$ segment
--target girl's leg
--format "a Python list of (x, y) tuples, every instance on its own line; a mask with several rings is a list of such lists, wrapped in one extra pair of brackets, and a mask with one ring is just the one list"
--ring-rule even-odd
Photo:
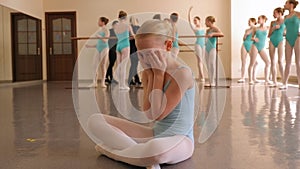
[(123, 150), (119, 150), (111, 151), (99, 148), (98, 149), (105, 155), (116, 160), (125, 162), (126, 163), (138, 166), (146, 167), (149, 166), (159, 166), (159, 164), (167, 163), (168, 164), (174, 164), (185, 160), (191, 157), (193, 153), (194, 149), (194, 144), (190, 139), (185, 136), (180, 135), (176, 135), (171, 137), (157, 138), (152, 139), (145, 143), (139, 144), (135, 144), (135, 145)]
[(123, 49), (122, 49), (120, 57), (120, 66), (119, 64), (120, 68), (120, 73), (119, 71), (120, 75), (119, 77), (120, 79), (119, 86), (121, 90), (127, 90), (131, 89), (126, 85), (126, 76), (127, 68), (126, 70), (128, 60), (130, 53), (130, 49), (131, 48), (127, 47)]
[(204, 78), (203, 67), (203, 60), (202, 62), (204, 54), (204, 50), (200, 45), (196, 45), (195, 48), (196, 55), (197, 57), (197, 62), (198, 60), (197, 64), (199, 72), (199, 78), (200, 82), (204, 82)]
[(270, 83), (269, 78), (270, 65), (270, 61), (264, 49), (262, 49), (259, 53), (262, 59), (265, 63), (265, 71), (264, 69), (265, 77), (265, 83), (269, 84)]
[(245, 45), (242, 45), (241, 50), (241, 65), (242, 63), (241, 68), (241, 79), (238, 80), (238, 83), (244, 83), (245, 81), (245, 72), (246, 60), (247, 52), (244, 46)]
[(153, 137), (153, 131), (151, 128), (147, 127), (131, 122), (127, 120), (111, 116), (100, 114), (95, 114), (90, 116), (87, 123), (88, 129), (91, 134), (91, 138), (98, 144), (103, 145), (111, 149), (118, 150), (122, 150), (137, 144), (134, 138), (139, 138), (140, 140), (144, 139), (148, 139)]
[(286, 40), (285, 52), (285, 56), (286, 64), (284, 72), (283, 81), (282, 80), (283, 86), (280, 87), (280, 89), (286, 89), (287, 87), (287, 82), (289, 77), (291, 65), (292, 57), (292, 51), (293, 49), (287, 41)]
[(100, 54), (101, 56), (101, 61), (100, 65), (102, 66), (100, 66), (101, 72), (101, 87), (105, 88), (106, 87), (105, 82), (105, 78), (108, 62), (108, 48), (106, 48), (102, 50)]
[(295, 53), (295, 57), (296, 67), (298, 82), (299, 87), (300, 89), (300, 45), (299, 47), (300, 43), (300, 38), (298, 37), (295, 43), (294, 49)]
[(171, 49), (171, 53), (174, 58), (177, 58), (179, 53), (179, 48), (172, 47), (174, 48)]
[(278, 46), (278, 66), (281, 78), (282, 80), (284, 75), (283, 60), (283, 55), (284, 47), (283, 42), (280, 42)]
[(131, 61), (130, 68), (128, 78), (128, 85), (130, 85), (130, 82), (133, 81), (133, 76), (134, 78), (137, 74), (138, 59), (137, 54), (138, 53), (132, 53), (130, 56), (130, 63)]
[(210, 50), (209, 55), (209, 61), (208, 66), (209, 64), (210, 79), (210, 83), (213, 87), (215, 85), (216, 79), (215, 80), (216, 76), (215, 74), (216, 64), (216, 56), (217, 58), (216, 53), (216, 48), (214, 48)]
[(254, 82), (254, 80), (256, 80), (253, 73), (254, 66), (257, 62), (256, 59), (258, 52), (257, 48), (253, 45), (252, 46), (250, 52), (250, 61), (248, 69), (249, 83), (249, 84), (253, 84)]
[(90, 87), (97, 87), (98, 74), (98, 70), (101, 58), (101, 52), (98, 52), (94, 55), (93, 60), (92, 72), (93, 74), (93, 81), (91, 85), (88, 86)]
[(269, 43), (269, 54), (271, 62), (271, 72), (272, 80), (274, 83), (275, 86), (277, 83), (277, 71), (276, 67), (277, 61), (275, 55), (275, 48), (271, 41)]

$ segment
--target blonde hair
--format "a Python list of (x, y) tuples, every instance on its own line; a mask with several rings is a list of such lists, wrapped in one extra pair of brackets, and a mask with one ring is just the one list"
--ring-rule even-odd
[(151, 19), (153, 20), (149, 20), (145, 22), (144, 22), (138, 30), (136, 34), (136, 38), (139, 38), (151, 35), (158, 36), (163, 38), (163, 40), (170, 39), (174, 38), (173, 37), (173, 29), (170, 23), (166, 21), (156, 20), (158, 19)]

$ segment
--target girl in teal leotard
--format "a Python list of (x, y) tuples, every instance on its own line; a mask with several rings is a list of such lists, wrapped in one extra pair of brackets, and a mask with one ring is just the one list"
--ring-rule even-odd
[[(198, 65), (197, 63), (199, 74), (199, 78), (200, 82), (204, 82), (205, 81), (204, 77), (203, 68), (203, 62), (205, 46), (205, 29), (201, 28), (201, 22), (200, 17), (196, 16), (195, 16), (193, 20), (193, 24), (192, 23), (191, 19), (191, 15), (190, 15), (192, 7), (191, 7), (188, 14), (189, 22), (190, 26), (194, 32), (196, 36), (204, 36), (202, 37), (198, 37), (196, 38), (195, 47), (195, 53), (197, 57)], [(194, 23), (195, 26), (193, 26)]]
[(265, 84), (271, 84), (270, 80), (269, 82), (269, 77), (270, 61), (264, 48), (265, 47), (265, 43), (266, 41), (268, 28), (265, 24), (267, 20), (266, 16), (262, 15), (258, 17), (258, 22), (260, 25), (259, 27), (255, 28), (254, 33), (253, 31), (252, 39), (254, 42), (251, 48), (250, 53), (250, 62), (248, 70), (249, 82), (249, 84), (254, 84), (257, 80), (256, 81), (256, 76), (253, 72), (254, 65), (256, 64), (257, 60), (257, 54), (259, 54), (264, 62), (265, 62), (265, 67), (264, 71), (265, 75)]
[(212, 16), (208, 16), (205, 21), (205, 23), (208, 28), (206, 32), (207, 39), (206, 40), (205, 55), (209, 77), (209, 84), (205, 86), (210, 87), (211, 87), (215, 86), (216, 78), (215, 80), (216, 74), (215, 76), (216, 63), (215, 63), (217, 55), (216, 57), (216, 38), (219, 36), (224, 36), (224, 35), (219, 28), (214, 25), (215, 21), (216, 21), (214, 17)]
[(296, 68), (298, 81), (299, 87), (300, 89), (300, 55), (299, 32), (299, 26), (300, 20), (299, 22), (300, 16), (300, 12), (298, 12), (294, 10), (298, 4), (298, 1), (294, 0), (287, 0), (284, 6), (284, 9), (289, 11), (289, 15), (285, 16), (284, 22), (286, 26), (286, 35), (285, 56), (286, 64), (283, 79), (283, 85), (279, 88), (282, 89), (286, 89), (287, 87), (287, 80), (288, 82), (290, 72), (292, 57), (293, 49), (295, 53)]
[(283, 36), (285, 28), (284, 20), (283, 15), (283, 9), (279, 7), (279, 8), (274, 9), (273, 14), (274, 18), (276, 18), (276, 20), (271, 22), (271, 25), (270, 25), (268, 37), (270, 38), (269, 47), (269, 53), (271, 61), (271, 71), (272, 79), (274, 86), (277, 86), (277, 68), (276, 63), (275, 50), (277, 47), (278, 55), (278, 59), (279, 71), (282, 78), (283, 76)]
[[(241, 63), (242, 61), (241, 70), (241, 79), (238, 80), (238, 83), (244, 83), (245, 81), (245, 72), (246, 60), (247, 54), (249, 54), (251, 47), (253, 43), (252, 38), (252, 33), (255, 27), (256, 23), (256, 19), (254, 18), (249, 18), (248, 22), (249, 28), (245, 30), (245, 32), (243, 38), (243, 43), (241, 47)], [(254, 65), (253, 72), (255, 74), (257, 63)]]
[(178, 13), (172, 13), (170, 16), (170, 20), (171, 24), (173, 27), (174, 34), (173, 37), (174, 38), (173, 43), (173, 47), (171, 51), (172, 55), (172, 56), (176, 58), (178, 56), (179, 52), (179, 46), (178, 37), (179, 39), (178, 31), (176, 25), (177, 22), (179, 17)]
[(118, 39), (117, 46), (116, 50), (118, 63), (117, 76), (119, 80), (119, 89), (122, 90), (127, 90), (131, 89), (127, 86), (126, 79), (127, 75), (126, 74), (126, 68), (130, 53), (130, 49), (129, 34), (131, 34), (134, 38), (134, 33), (131, 26), (130, 25), (126, 23), (127, 15), (127, 13), (123, 11), (120, 11), (119, 14), (119, 23), (115, 26), (114, 30)]
[[(105, 82), (105, 77), (106, 71), (108, 64), (108, 50), (109, 52), (108, 43), (108, 39), (98, 39), (97, 44), (95, 45), (86, 45), (86, 47), (94, 47), (96, 48), (98, 52), (97, 53), (94, 57), (93, 64), (93, 73), (95, 73), (93, 76), (93, 83), (88, 87), (97, 87), (98, 73), (97, 74), (99, 65), (100, 66), (101, 72), (101, 84), (100, 86), (104, 88), (106, 87)], [(100, 17), (98, 23), (100, 30), (97, 34), (96, 36), (100, 38), (107, 37), (111, 36), (110, 35), (109, 31), (106, 27), (106, 23), (107, 24), (109, 20), (105, 17)]]

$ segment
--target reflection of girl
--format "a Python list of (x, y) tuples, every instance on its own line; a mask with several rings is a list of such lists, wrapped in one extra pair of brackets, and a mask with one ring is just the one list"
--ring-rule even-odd
[[(101, 71), (101, 84), (100, 86), (105, 88), (106, 87), (105, 82), (105, 72), (107, 68), (108, 52), (109, 51), (108, 46), (108, 39), (99, 39), (96, 45), (86, 45), (86, 47), (96, 47), (96, 48), (98, 52), (96, 56), (94, 56), (94, 60), (93, 62), (94, 64), (93, 71), (96, 72), (94, 76), (93, 83), (88, 87), (97, 87), (98, 73), (97, 74), (98, 70), (99, 62), (101, 61), (100, 65)], [(100, 30), (97, 35), (97, 37), (103, 38), (104, 37), (109, 37), (109, 31), (106, 27), (106, 23), (107, 24), (109, 20), (108, 19), (104, 17), (100, 17), (98, 23)]]
[(295, 59), (299, 88), (300, 86), (300, 54), (299, 49), (300, 51), (299, 36), (299, 28), (300, 20), (299, 22), (300, 16), (300, 12), (298, 12), (294, 10), (298, 4), (298, 1), (294, 0), (287, 0), (285, 6), (284, 4), (284, 9), (288, 10), (289, 14), (284, 18), (284, 22), (286, 26), (286, 37), (285, 56), (286, 64), (283, 79), (283, 85), (279, 88), (282, 89), (286, 89), (287, 87), (287, 82), (289, 77), (291, 64), (292, 58), (292, 53), (294, 48), (295, 55)]
[(271, 22), (270, 28), (269, 29), (269, 33), (268, 37), (270, 37), (269, 48), (269, 53), (271, 61), (271, 67), (272, 79), (275, 86), (277, 86), (277, 73), (275, 53), (275, 50), (277, 47), (278, 51), (278, 57), (279, 71), (282, 78), (283, 76), (283, 62), (282, 58), (283, 54), (283, 36), (285, 28), (285, 26), (283, 16), (283, 9), (281, 8), (276, 8), (273, 13), (274, 18), (276, 18), (276, 20)]
[(118, 71), (119, 79), (119, 86), (121, 90), (129, 90), (129, 88), (126, 84), (126, 66), (130, 52), (130, 48), (129, 35), (130, 33), (133, 37), (134, 35), (134, 34), (132, 30), (132, 27), (126, 23), (127, 15), (127, 13), (123, 11), (120, 11), (119, 14), (119, 23), (115, 26), (114, 30), (116, 34), (118, 40), (116, 49), (117, 57), (119, 65), (119, 73)]
[[(245, 75), (246, 57), (247, 55), (250, 51), (251, 47), (253, 43), (252, 38), (252, 33), (255, 27), (256, 23), (256, 19), (254, 18), (250, 18), (248, 21), (249, 28), (245, 30), (245, 32), (243, 38), (243, 44), (241, 48), (241, 59), (242, 63), (241, 70), (241, 79), (238, 80), (238, 83), (244, 83), (245, 81)], [(254, 74), (255, 74), (256, 67), (257, 65), (257, 61), (254, 65), (253, 75)]]
[(265, 71), (264, 69), (265, 75), (265, 82), (266, 84), (270, 84), (271, 83), (269, 80), (269, 75), (270, 61), (264, 49), (267, 36), (268, 28), (265, 24), (267, 20), (266, 16), (262, 15), (258, 17), (258, 22), (260, 25), (260, 26), (254, 29), (254, 31), (252, 35), (252, 39), (254, 42), (251, 48), (250, 53), (250, 63), (248, 68), (249, 84), (254, 84), (256, 81), (257, 83), (256, 74), (252, 73), (254, 72), (254, 65), (256, 64), (257, 60), (257, 54), (259, 54), (264, 62), (265, 62)]
[(207, 39), (205, 49), (205, 54), (207, 65), (209, 76), (209, 85), (207, 86), (215, 86), (216, 79), (215, 78), (215, 74), (216, 62), (215, 64), (216, 58), (216, 49), (217, 37), (215, 36), (223, 36), (223, 34), (219, 28), (214, 25), (215, 21), (216, 21), (214, 17), (212, 16), (208, 16), (205, 21), (205, 23), (208, 28), (206, 32)]
[(191, 18), (190, 14), (192, 7), (191, 7), (189, 11), (189, 12), (188, 16), (190, 25), (194, 32), (196, 36), (204, 36), (202, 37), (197, 37), (196, 43), (195, 46), (195, 50), (198, 62), (199, 78), (201, 83), (202, 82), (206, 81), (204, 79), (203, 66), (203, 62), (202, 62), (204, 57), (205, 41), (204, 34), (205, 36), (205, 29), (203, 29), (201, 28), (200, 17), (196, 16), (194, 17), (193, 22), (195, 26), (194, 28), (191, 22)]
[(171, 56), (169, 52), (172, 48), (172, 26), (167, 22), (156, 20), (149, 20), (144, 23), (138, 31), (136, 37), (136, 42), (140, 63), (144, 69), (142, 73), (143, 87), (144, 92), (143, 107), (144, 113), (149, 119), (154, 120), (154, 127), (148, 127), (126, 120), (106, 115), (98, 114), (92, 115), (89, 119), (88, 126), (97, 144), (96, 149), (108, 157), (134, 165), (141, 166), (158, 169), (160, 164), (164, 163), (173, 164), (186, 160), (192, 156), (194, 148), (193, 126), (194, 120), (194, 100), (195, 90), (193, 77), (190, 68), (182, 65)]

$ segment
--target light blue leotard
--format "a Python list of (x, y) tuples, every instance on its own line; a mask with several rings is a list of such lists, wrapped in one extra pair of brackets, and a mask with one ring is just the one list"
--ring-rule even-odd
[[(168, 115), (163, 119), (154, 123), (154, 137), (158, 138), (163, 137), (168, 137), (176, 135), (184, 135), (191, 139), (194, 143), (193, 131), (194, 117), (194, 104), (195, 90), (195, 86), (191, 87), (193, 88), (187, 90), (184, 94), (181, 100), (171, 113)], [(171, 82), (170, 80), (165, 84), (163, 92), (164, 91), (165, 92)], [(186, 67), (182, 66), (178, 68), (171, 74), (174, 74), (177, 70), (181, 68), (185, 68)]]
[(258, 29), (256, 31), (255, 37), (258, 38), (258, 42), (255, 42), (253, 43), (256, 47), (259, 53), (265, 46), (265, 44), (267, 36), (267, 30), (262, 31)]
[(179, 48), (178, 39), (178, 32), (175, 33), (175, 38), (173, 42), (173, 47), (175, 48)]
[[(205, 38), (204, 37), (202, 38), (203, 37), (198, 37), (196, 41), (196, 44), (201, 46), (203, 48), (205, 45)], [(198, 36), (204, 36), (205, 34), (205, 30), (201, 29), (203, 30), (199, 29), (196, 31), (195, 30), (195, 35)]]
[(254, 42), (250, 39), (252, 38), (252, 33), (248, 34), (250, 35), (247, 35), (246, 39), (244, 40), (243, 44), (247, 52), (249, 53), (250, 50), (253, 43)]
[(294, 47), (296, 39), (298, 38), (299, 26), (300, 22), (298, 17), (296, 16), (298, 15), (293, 15), (292, 17), (288, 18), (286, 18), (284, 22), (286, 26), (286, 39), (288, 43), (289, 43), (291, 47)]
[[(97, 41), (96, 48), (98, 50), (99, 54), (103, 49), (108, 48), (108, 42), (105, 42), (101, 39), (100, 39)], [(97, 34), (101, 36), (99, 37), (104, 37), (105, 36), (105, 32), (100, 32)]]
[[(206, 51), (209, 53), (211, 50), (216, 48), (216, 44), (217, 38), (215, 37), (211, 37), (210, 39), (209, 37), (206, 43)], [(212, 33), (211, 31), (207, 33), (208, 35)]]
[[(270, 37), (270, 39), (271, 43), (275, 46), (273, 47), (278, 47), (279, 43), (281, 43), (283, 40), (283, 34), (285, 29), (285, 25), (283, 22), (280, 26), (280, 28), (273, 31)], [(272, 27), (276, 26), (276, 24), (275, 22), (272, 26), (274, 26)]]
[(116, 35), (118, 40), (116, 49), (119, 53), (120, 52), (125, 48), (130, 46), (129, 37), (129, 31), (125, 31), (123, 33), (117, 34)]

